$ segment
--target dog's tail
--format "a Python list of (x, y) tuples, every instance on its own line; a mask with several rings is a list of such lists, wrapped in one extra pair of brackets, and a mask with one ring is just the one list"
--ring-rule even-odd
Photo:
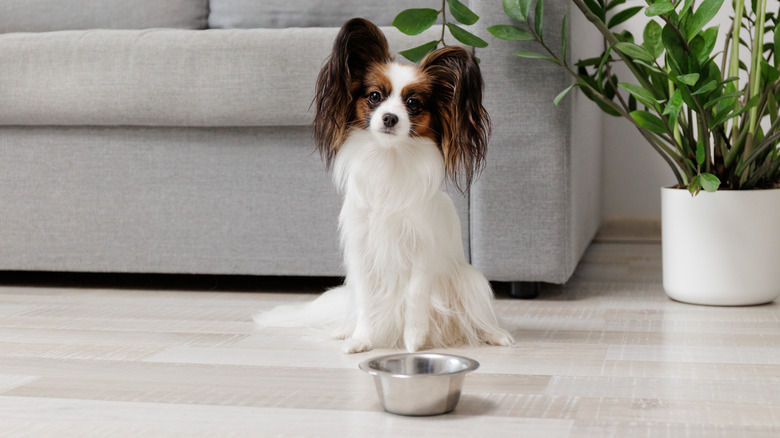
[(345, 298), (346, 300), (345, 288), (341, 286), (327, 291), (311, 302), (279, 306), (268, 311), (256, 313), (253, 317), (254, 321), (262, 327), (303, 327), (319, 329), (333, 328), (343, 323), (346, 312)]

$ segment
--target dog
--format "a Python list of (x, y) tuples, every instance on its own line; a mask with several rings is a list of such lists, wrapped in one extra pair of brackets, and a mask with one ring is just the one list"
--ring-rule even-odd
[(465, 260), (458, 217), (452, 200), (442, 189), (445, 177), (464, 192), (483, 168), (491, 120), (482, 104), (483, 82), (478, 64), (467, 49), (454, 45), (431, 52), (417, 66), (394, 62), (382, 30), (366, 19), (352, 19), (343, 25), (333, 45), (333, 51), (320, 72), (316, 83), (314, 134), (316, 144), (344, 201), (338, 221), (346, 271), (345, 285), (328, 291), (308, 306), (275, 310), (255, 317), (259, 324), (293, 326), (338, 323), (333, 337), (344, 339), (343, 352), (356, 353), (378, 348), (404, 348), (408, 351), (468, 344), (512, 345), (512, 336), (500, 326), (492, 305), (493, 293), (488, 280)]

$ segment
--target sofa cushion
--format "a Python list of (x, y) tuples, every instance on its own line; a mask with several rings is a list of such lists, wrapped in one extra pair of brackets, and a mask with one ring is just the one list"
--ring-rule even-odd
[[(103, 30), (0, 34), (0, 110), (0, 125), (27, 125), (244, 126), (309, 125), (313, 119), (312, 102), (317, 74), (330, 52), (338, 28), (311, 28), (307, 29), (157, 30)], [(384, 28), (394, 51), (434, 39), (435, 35), (428, 33), (415, 38), (406, 37), (393, 28)]]
[(342, 275), (336, 220), (340, 201), (313, 146), (309, 131), (301, 127), (225, 128), (56, 127), (0, 127), (0, 219), (1, 267), (8, 270), (279, 275)]
[(274, 28), (297, 27), (339, 27), (347, 20), (354, 17), (365, 17), (380, 26), (389, 26), (397, 14), (406, 8), (419, 8), (428, 7), (438, 9), (442, 6), (439, 0), (398, 0), (394, 1), (340, 0), (267, 0), (263, 1), (251, 0), (210, 0), (209, 28)]
[(206, 28), (208, 13), (208, 0), (101, 0), (97, 1), (71, 0), (22, 0), (0, 2), (0, 33), (17, 32), (36, 32), (99, 28), (122, 29), (171, 28), (200, 29)]

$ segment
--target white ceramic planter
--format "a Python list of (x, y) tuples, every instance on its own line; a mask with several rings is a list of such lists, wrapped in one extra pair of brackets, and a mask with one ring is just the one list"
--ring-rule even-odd
[(663, 278), (664, 288), (669, 298), (686, 303), (725, 306), (756, 305), (771, 302), (780, 296), (780, 190), (732, 191), (702, 192), (693, 198), (687, 190), (664, 188), (662, 192), (662, 224)]

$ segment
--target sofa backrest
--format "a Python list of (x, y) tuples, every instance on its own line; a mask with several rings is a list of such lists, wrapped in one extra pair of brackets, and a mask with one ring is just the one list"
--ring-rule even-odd
[(397, 14), (406, 8), (429, 8), (440, 9), (441, 0), (210, 0), (209, 28), (277, 28), (300, 27), (339, 27), (350, 18), (361, 17), (368, 19), (380, 26), (389, 26)]
[(0, 33), (19, 32), (40, 32), (66, 30), (97, 29), (137, 29), (162, 28), (205, 29), (208, 23), (209, 0), (0, 0)]
[(357, 17), (367, 18), (380, 26), (389, 26), (400, 11), (410, 8), (441, 8), (441, 0), (197, 0), (0, 0), (0, 33), (21, 32), (38, 32), (93, 29), (139, 29), (162, 28), (201, 29), (320, 27), (339, 27), (350, 18)]

